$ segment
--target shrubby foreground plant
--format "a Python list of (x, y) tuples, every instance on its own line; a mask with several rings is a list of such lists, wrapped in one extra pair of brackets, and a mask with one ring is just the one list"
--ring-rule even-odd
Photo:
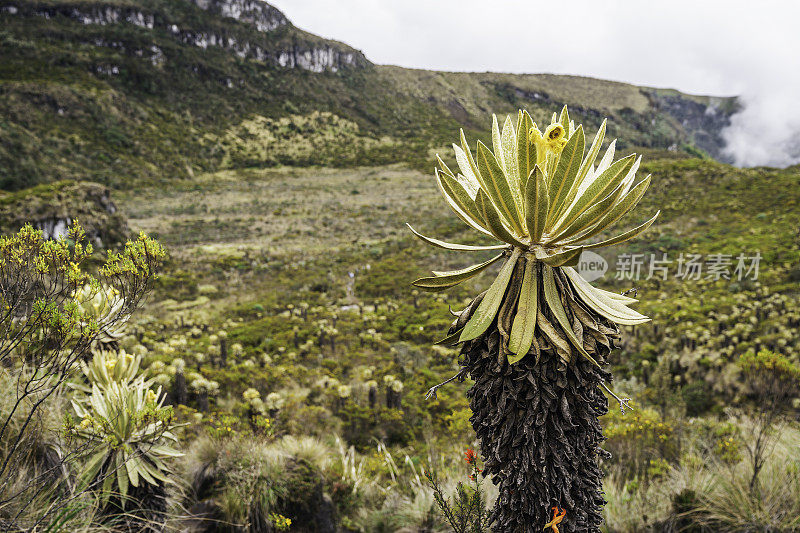
[[(603, 437), (598, 417), (607, 412), (607, 399), (601, 390), (612, 377), (603, 367), (619, 336), (618, 325), (636, 325), (650, 320), (628, 307), (637, 300), (595, 288), (574, 270), (582, 251), (625, 242), (643, 232), (655, 221), (658, 213), (637, 228), (592, 244), (585, 241), (605, 232), (635, 207), (649, 186), (650, 176), (635, 184), (640, 158), (630, 155), (614, 162), (615, 142), (611, 143), (595, 167), (605, 133), (604, 121), (586, 154), (583, 126), (575, 127), (566, 108), (541, 132), (526, 111), (519, 111), (516, 122), (507, 117), (501, 131), (495, 116), (492, 129), (493, 151), (479, 141), (474, 158), (462, 130), (460, 145), (453, 145), (460, 172), (454, 172), (439, 158), (436, 180), (448, 205), (469, 227), (503, 242), (495, 246), (470, 246), (445, 242), (411, 231), (428, 244), (453, 251), (499, 251), (491, 260), (460, 270), (439, 273), (413, 282), (420, 290), (439, 291), (458, 285), (502, 260), (502, 268), (491, 286), (459, 313), (443, 344), (461, 344), (461, 379), (468, 373), (476, 382), (467, 394), (473, 414), (470, 420), (481, 444), (486, 473), (501, 491), (490, 518), (494, 531), (507, 533), (540, 531), (553, 520), (551, 509), (566, 510), (560, 525), (561, 531), (598, 531), (602, 521), (602, 473), (598, 465)], [(617, 398), (623, 408), (627, 399)]]
[(470, 469), (469, 479), (471, 483), (468, 487), (462, 482), (458, 483), (451, 503), (446, 497), (436, 474), (429, 469), (425, 471), (425, 477), (433, 492), (435, 502), (448, 523), (455, 533), (481, 533), (486, 531), (487, 514), (485, 510), (486, 504), (485, 494), (482, 490), (481, 471), (478, 465), (477, 455), (473, 449), (469, 448), (465, 451), (464, 458)]
[(165, 255), (163, 247), (143, 234), (126, 244), (121, 252), (109, 252), (104, 262), (91, 271), (93, 249), (77, 221), (66, 235), (56, 240), (45, 240), (41, 232), (26, 224), (16, 235), (0, 238), (0, 380), (7, 389), (0, 415), (0, 524), (4, 530), (40, 527), (63, 516), (62, 509), (91, 487), (77, 486), (71, 478), (70, 467), (78, 457), (92, 450), (92, 443), (77, 443), (52, 431), (45, 409), (49, 403), (58, 402), (65, 382), (94, 348), (113, 342), (122, 326), (150, 289), (156, 271)]
[(743, 374), (744, 381), (747, 387), (747, 395), (752, 401), (751, 419), (753, 440), (747, 442), (746, 447), (752, 469), (752, 476), (749, 483), (749, 488), (752, 497), (761, 497), (759, 485), (759, 475), (765, 464), (768, 453), (777, 436), (775, 426), (784, 424), (786, 413), (790, 410), (791, 400), (800, 385), (800, 368), (784, 356), (765, 350), (761, 350), (757, 353), (749, 352), (740, 357), (738, 362)]

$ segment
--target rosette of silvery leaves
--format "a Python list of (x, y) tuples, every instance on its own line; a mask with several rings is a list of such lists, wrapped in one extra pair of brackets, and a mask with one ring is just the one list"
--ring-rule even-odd
[(85, 327), (91, 319), (95, 321), (99, 328), (95, 341), (100, 347), (117, 342), (125, 333), (129, 316), (123, 313), (125, 303), (118, 290), (111, 286), (93, 285), (87, 284), (73, 291), (72, 295), (85, 318), (83, 322)]
[[(462, 129), (459, 144), (453, 144), (458, 170), (452, 170), (439, 158), (436, 179), (444, 199), (457, 216), (476, 231), (500, 241), (498, 245), (476, 246), (450, 243), (423, 235), (409, 226), (416, 236), (433, 246), (460, 252), (499, 251), (497, 255), (484, 262), (456, 271), (434, 271), (432, 276), (416, 280), (413, 285), (427, 291), (440, 291), (457, 285), (477, 275), (498, 261), (505, 261), (499, 273), (464, 326), (442, 342), (453, 344), (477, 339), (491, 326), (502, 306), (514, 310), (504, 349), (512, 365), (528, 354), (535, 337), (537, 317), (543, 305), (555, 317), (570, 344), (584, 357), (597, 364), (573, 332), (555, 280), (556, 269), (562, 269), (571, 288), (583, 303), (599, 315), (617, 324), (634, 325), (650, 320), (630, 307), (635, 299), (592, 286), (574, 269), (583, 251), (619, 244), (635, 237), (651, 226), (660, 212), (640, 225), (615, 236), (595, 240), (636, 207), (650, 184), (650, 175), (636, 183), (636, 175), (641, 159), (634, 154), (614, 160), (616, 141), (612, 141), (598, 161), (606, 130), (606, 120), (600, 127), (587, 151), (583, 126), (575, 127), (565, 106), (560, 115), (555, 114), (543, 133), (526, 111), (519, 111), (516, 122), (507, 116), (501, 130), (495, 115), (492, 128), (492, 150), (479, 141), (473, 156)], [(518, 261), (525, 262), (520, 291), (506, 291)], [(559, 354), (568, 364), (571, 350), (560, 350)], [(514, 302), (505, 302), (507, 292), (518, 299)]]

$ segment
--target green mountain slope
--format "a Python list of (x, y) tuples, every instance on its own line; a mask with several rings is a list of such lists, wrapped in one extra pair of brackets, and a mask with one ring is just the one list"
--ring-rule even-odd
[(540, 121), (566, 102), (576, 118), (591, 128), (607, 115), (619, 137), (631, 145), (664, 149), (702, 151), (716, 157), (722, 144), (719, 134), (737, 103), (732, 99), (689, 96), (680, 93), (573, 76), (435, 72), (374, 65), (350, 46), (314, 36), (293, 26), (279, 10), (257, 0), (0, 0), (0, 167), (0, 188), (9, 190), (67, 178), (87, 179), (118, 187), (169, 181), (201, 171), (276, 164), (347, 166), (401, 161), (427, 170), (433, 150), (447, 145), (460, 125), (483, 135), (488, 112), (505, 113), (524, 106)]

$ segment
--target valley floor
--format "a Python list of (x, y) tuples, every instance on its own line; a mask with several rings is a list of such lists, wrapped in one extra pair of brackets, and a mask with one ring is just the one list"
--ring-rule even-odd
[[(437, 465), (451, 481), (465, 474), (458, 451), (474, 445), (464, 393), (468, 384), (452, 383), (433, 401), (422, 400), (425, 390), (456, 372), (456, 351), (431, 345), (445, 334), (449, 321), (448, 306), (458, 310), (486, 284), (481, 277), (436, 296), (413, 291), (410, 282), (432, 270), (459, 268), (478, 260), (433, 249), (414, 239), (403, 223), (409, 222), (422, 232), (456, 242), (481, 244), (446, 208), (431, 176), (400, 166), (347, 169), (309, 168), (254, 169), (206, 174), (191, 180), (115, 194), (134, 231), (146, 231), (166, 245), (171, 257), (153, 296), (125, 346), (145, 351), (145, 362), (166, 388), (174, 387), (175, 358), (186, 364), (186, 375), (218, 383), (207, 412), (193, 392), (179, 413), (189, 423), (183, 437), (193, 459), (206, 434), (228, 424), (246, 440), (218, 446), (236, 448), (249, 438), (247, 390), (253, 388), (269, 405), (270, 440), (292, 434), (314, 439), (320, 455), (335, 455), (319, 464), (329, 482), (344, 483), (354, 498), (335, 500), (344, 523), (355, 530), (384, 531), (435, 524), (430, 497), (419, 477), (421, 465)], [(608, 531), (640, 531), (648, 525), (665, 530), (713, 520), (734, 526), (748, 513), (783, 528), (789, 518), (770, 518), (770, 506), (759, 500), (747, 508), (731, 504), (747, 484), (748, 417), (730, 407), (743, 405), (736, 359), (747, 350), (770, 348), (797, 361), (797, 249), (787, 245), (798, 224), (798, 174), (792, 170), (740, 170), (706, 160), (652, 162), (644, 171), (654, 173), (654, 184), (638, 215), (621, 223), (630, 228), (658, 206), (664, 214), (648, 235), (623, 246), (608, 258), (611, 270), (596, 284), (616, 291), (638, 286), (641, 310), (654, 318), (653, 323), (623, 332), (623, 345), (611, 359), (619, 390), (633, 397), (638, 410), (623, 417), (613, 410), (604, 420), (612, 460), (607, 467)], [(760, 250), (763, 260), (760, 280), (679, 278), (674, 270), (681, 254), (751, 254)], [(669, 256), (674, 261), (665, 279), (643, 273), (639, 280), (614, 275), (615, 263), (626, 254)], [(769, 465), (796, 460), (797, 428), (786, 430)], [(771, 486), (783, 510), (797, 507), (798, 499), (785, 493), (799, 483), (795, 474)], [(356, 479), (343, 472), (360, 458), (365, 469)], [(360, 492), (352, 484), (372, 487)], [(331, 440), (331, 430), (344, 440)]]

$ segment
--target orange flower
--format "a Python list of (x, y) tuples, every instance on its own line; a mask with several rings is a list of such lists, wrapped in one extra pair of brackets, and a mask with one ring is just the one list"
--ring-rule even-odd
[(470, 465), (474, 465), (477, 459), (477, 455), (475, 451), (473, 449), (469, 448), (465, 451), (465, 461)]
[(555, 506), (556, 507), (552, 507), (553, 513), (553, 519), (544, 526), (543, 529), (552, 528), (552, 533), (559, 533), (559, 528), (558, 530), (557, 524), (562, 523), (563, 519), (566, 514), (566, 510), (562, 509), (559, 514), (559, 507)]

